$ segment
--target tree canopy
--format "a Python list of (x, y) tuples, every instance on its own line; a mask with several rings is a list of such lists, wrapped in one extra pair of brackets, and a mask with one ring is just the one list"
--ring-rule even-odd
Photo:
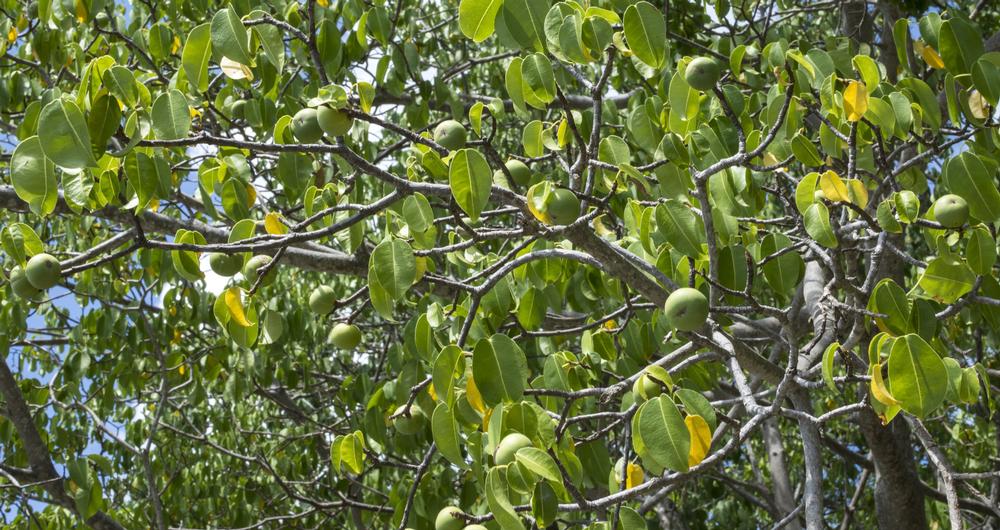
[(378, 528), (437, 530), (788, 528), (1000, 528), (1000, 415), (996, 415), (1000, 336), (997, 228), (1000, 217), (1000, 6), (984, 1), (861, 0), (262, 0), (0, 0), (0, 492), (0, 515), (9, 529)]

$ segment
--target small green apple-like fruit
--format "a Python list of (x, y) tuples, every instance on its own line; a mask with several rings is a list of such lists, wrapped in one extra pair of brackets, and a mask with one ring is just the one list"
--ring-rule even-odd
[(58, 260), (50, 254), (44, 253), (33, 256), (28, 262), (25, 269), (25, 274), (29, 283), (37, 289), (44, 290), (54, 286), (58, 283), (61, 278), (61, 266)]
[(240, 256), (221, 253), (212, 253), (209, 257), (209, 264), (212, 271), (221, 276), (230, 277), (241, 271), (242, 266), (242, 260)]
[(496, 465), (504, 465), (509, 464), (514, 461), (515, 455), (520, 448), (529, 447), (533, 445), (530, 439), (523, 434), (514, 432), (504, 437), (497, 446), (494, 456), (494, 461)]
[(709, 304), (706, 296), (696, 289), (686, 287), (678, 289), (671, 293), (666, 302), (664, 312), (670, 325), (675, 328), (682, 331), (692, 331), (700, 328), (705, 322), (709, 313)]
[(562, 188), (556, 188), (552, 193), (546, 205), (546, 211), (553, 223), (557, 225), (568, 225), (579, 219), (580, 201), (573, 192), (568, 189)]
[(232, 103), (231, 110), (231, 114), (232, 118), (237, 119), (243, 119), (245, 116), (245, 109), (247, 105), (247, 100), (241, 99)]
[(353, 324), (337, 323), (331, 331), (329, 338), (332, 343), (339, 348), (344, 349), (352, 349), (358, 346), (362, 339), (362, 334), (359, 328)]
[(644, 401), (660, 395), (663, 391), (662, 385), (645, 372), (637, 378), (633, 385), (633, 394), (636, 402)]
[(485, 526), (477, 524), (472, 525), (465, 526), (463, 530), (488, 530)]
[(698, 57), (690, 62), (685, 71), (685, 80), (689, 86), (697, 90), (704, 91), (708, 91), (714, 88), (721, 76), (720, 68), (718, 63), (712, 59), (705, 57)]
[(446, 120), (438, 125), (435, 129), (433, 137), (435, 142), (449, 150), (458, 150), (465, 146), (467, 139), (467, 132), (464, 126), (460, 123), (454, 120)]
[(323, 137), (323, 130), (319, 125), (316, 109), (308, 108), (304, 108), (297, 112), (293, 117), (291, 125), (294, 135), (300, 142), (307, 143), (316, 143)]
[(15, 266), (11, 271), (9, 279), (10, 284), (15, 295), (28, 300), (34, 300), (40, 295), (40, 291), (29, 282), (23, 269), (19, 266)]
[(958, 195), (952, 194), (946, 194), (937, 199), (934, 204), (934, 215), (937, 221), (946, 228), (958, 228), (964, 225), (968, 221), (969, 215), (969, 209), (967, 201)]
[[(265, 255), (256, 255), (249, 259), (243, 267), (243, 275), (251, 285), (256, 282), (259, 274), (259, 270), (272, 261), (272, 257)], [(274, 282), (276, 275), (276, 268), (271, 268), (263, 279), (261, 285), (266, 287), (270, 285)]]
[(354, 119), (345, 112), (323, 105), (318, 108), (317, 113), (318, 123), (325, 133), (331, 136), (340, 136), (346, 134), (352, 127)]
[(505, 163), (505, 165), (513, 180), (513, 181), (519, 185), (527, 185), (530, 181), (532, 173), (529, 167), (524, 163), (515, 159), (511, 159)]
[(442, 509), (438, 514), (435, 521), (435, 530), (461, 530), (464, 526), (464, 520), (458, 517), (464, 515), (461, 509), (453, 506), (449, 506)]
[[(394, 428), (401, 434), (410, 435), (421, 433), (426, 423), (426, 417), (422, 410), (415, 405), (411, 405), (408, 416), (404, 414), (396, 417), (392, 420)], [(402, 405), (396, 409), (395, 413), (400, 413), (406, 406)]]
[(309, 306), (312, 311), (321, 315), (327, 315), (333, 310), (337, 302), (337, 298), (335, 292), (331, 287), (323, 285), (315, 289), (311, 294), (309, 300)]

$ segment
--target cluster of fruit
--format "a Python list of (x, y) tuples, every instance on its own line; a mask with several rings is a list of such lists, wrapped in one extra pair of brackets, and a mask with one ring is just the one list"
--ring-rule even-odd
[(62, 276), (61, 264), (55, 257), (46, 253), (40, 253), (29, 259), (25, 267), (15, 266), (11, 272), (9, 280), (13, 291), (19, 297), (30, 300), (38, 300), (42, 292), (56, 285)]

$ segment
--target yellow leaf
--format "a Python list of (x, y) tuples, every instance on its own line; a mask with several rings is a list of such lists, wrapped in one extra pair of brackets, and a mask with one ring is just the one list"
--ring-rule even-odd
[(9, 31), (7, 37), (8, 42), (12, 44), (16, 41), (18, 36), (18, 32), (16, 28), (12, 26)]
[(182, 364), (178, 367), (178, 371), (179, 375), (183, 376), (185, 372), (185, 366), (186, 365)]
[(825, 198), (831, 201), (838, 202), (850, 202), (847, 186), (837, 173), (831, 170), (828, 170), (820, 176), (819, 184)]
[(603, 326), (607, 331), (613, 331), (617, 326), (617, 322), (613, 319), (606, 321)]
[(850, 202), (861, 208), (865, 208), (867, 206), (869, 198), (867, 190), (863, 182), (859, 179), (849, 179), (846, 181), (848, 194)]
[(230, 78), (235, 80), (246, 79), (251, 82), (254, 79), (253, 74), (249, 67), (226, 57), (223, 57), (220, 61), (220, 68), (225, 75)]
[(483, 416), (482, 421), (482, 429), (484, 433), (488, 433), (490, 420), (494, 409), (491, 408), (487, 410)]
[[(486, 414), (486, 408), (481, 395), (475, 382), (472, 377), (468, 377), (466, 385), (466, 398), (472, 407), (481, 414)], [(484, 423), (488, 420), (484, 416)]]
[(174, 36), (171, 46), (171, 54), (173, 54), (177, 53), (180, 48), (181, 44), (181, 42), (179, 38), (179, 36), (175, 35)]
[(846, 119), (851, 122), (858, 122), (868, 109), (868, 94), (866, 86), (862, 82), (856, 81), (852, 81), (844, 92), (844, 109), (847, 115)]
[(248, 327), (252, 325), (245, 315), (242, 302), (242, 289), (234, 286), (227, 289), (224, 293), (224, 300), (226, 305), (230, 312), (232, 319), (239, 325), (243, 327)]
[(275, 212), (270, 212), (265, 216), (264, 223), (266, 232), (273, 235), (282, 235), (288, 233), (289, 229), (281, 221), (278, 214)]
[(942, 58), (934, 48), (920, 40), (919, 40), (914, 43), (914, 47), (928, 65), (935, 69), (944, 69), (944, 64)]
[(246, 188), (248, 199), (248, 204), (252, 206), (256, 203), (257, 193), (254, 186), (250, 184), (246, 184)]
[(202, 116), (202, 112), (199, 108), (192, 106), (190, 107), (189, 108), (189, 113), (192, 119)]
[(644, 473), (641, 467), (631, 462), (627, 463), (626, 484), (626, 489), (629, 489), (644, 483)]
[(329, 0), (317, 0), (317, 4), (321, 7), (328, 7), (329, 5)]
[(871, 392), (873, 397), (878, 401), (883, 404), (890, 407), (899, 405), (899, 402), (890, 393), (885, 385), (881, 371), (882, 366), (881, 363), (875, 363), (872, 368)]
[(691, 441), (688, 459), (688, 466), (692, 467), (700, 463), (707, 456), (711, 441), (711, 433), (707, 422), (699, 415), (689, 415), (685, 417), (685, 423), (688, 429)]
[(82, 24), (87, 21), (88, 12), (87, 5), (80, 0), (75, 1), (75, 10), (77, 21)]
[(971, 113), (976, 118), (982, 120), (987, 118), (989, 113), (988, 108), (988, 103), (978, 90), (973, 90), (969, 95), (968, 102)]
[(433, 382), (428, 386), (428, 393), (432, 400), (436, 402), (438, 399), (437, 393), (436, 393)]

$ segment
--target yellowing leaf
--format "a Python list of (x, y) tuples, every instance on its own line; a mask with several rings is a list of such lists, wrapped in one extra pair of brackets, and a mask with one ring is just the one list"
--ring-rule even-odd
[(329, 0), (317, 0), (317, 5), (319, 5), (321, 7), (328, 7), (329, 5)]
[(687, 415), (684, 420), (689, 432), (691, 443), (688, 458), (688, 466), (692, 467), (700, 463), (707, 456), (711, 441), (711, 433), (708, 424), (702, 416), (698, 415)]
[(86, 22), (88, 13), (87, 5), (80, 0), (75, 1), (75, 10), (77, 21), (82, 24), (82, 23)]
[(16, 27), (11, 27), (8, 33), (7, 38), (8, 42), (12, 44), (17, 40), (18, 34)]
[(270, 212), (265, 216), (264, 223), (266, 232), (273, 235), (282, 235), (288, 233), (289, 229), (281, 221), (278, 214), (275, 212)]
[(629, 489), (644, 483), (644, 473), (641, 467), (631, 462), (627, 463), (626, 484), (626, 489)]
[(225, 75), (230, 78), (235, 80), (246, 79), (251, 82), (254, 79), (253, 74), (249, 67), (226, 57), (223, 57), (220, 62), (220, 68)]
[[(477, 411), (482, 414), (486, 414), (486, 408), (484, 402), (473, 377), (467, 377), (466, 388), (466, 398), (471, 406)], [(484, 417), (484, 422), (487, 420)]]
[(179, 51), (181, 46), (181, 42), (178, 35), (174, 35), (173, 42), (172, 40), (171, 47), (171, 54), (175, 54)]
[(914, 42), (914, 46), (925, 62), (934, 69), (943, 69), (945, 66), (941, 57), (935, 49), (921, 40)]
[(846, 113), (846, 119), (851, 122), (858, 122), (868, 109), (868, 94), (867, 89), (864, 83), (857, 81), (852, 81), (844, 92), (844, 109)]
[(242, 327), (248, 327), (252, 325), (245, 315), (242, 300), (242, 289), (234, 286), (226, 290), (223, 295), (226, 306), (230, 312), (232, 320)]
[(975, 118), (982, 120), (987, 118), (989, 113), (988, 108), (988, 103), (978, 90), (973, 90), (969, 95), (968, 102), (970, 111)]
[(882, 366), (879, 362), (872, 366), (872, 372), (871, 389), (872, 395), (876, 400), (885, 405), (890, 407), (899, 405), (899, 402), (890, 393), (885, 385), (881, 370)]
[(432, 400), (436, 402), (438, 399), (438, 397), (433, 384), (432, 382), (428, 387), (428, 393)]
[(251, 184), (246, 184), (246, 188), (248, 200), (248, 205), (255, 205), (257, 197), (257, 193), (255, 187)]
[(831, 170), (828, 170), (820, 176), (819, 184), (825, 198), (831, 201), (838, 202), (850, 202), (850, 198), (846, 184), (837, 173)]
[(866, 207), (869, 199), (868, 192), (863, 182), (859, 179), (849, 179), (846, 181), (848, 194), (850, 202), (862, 208)]

